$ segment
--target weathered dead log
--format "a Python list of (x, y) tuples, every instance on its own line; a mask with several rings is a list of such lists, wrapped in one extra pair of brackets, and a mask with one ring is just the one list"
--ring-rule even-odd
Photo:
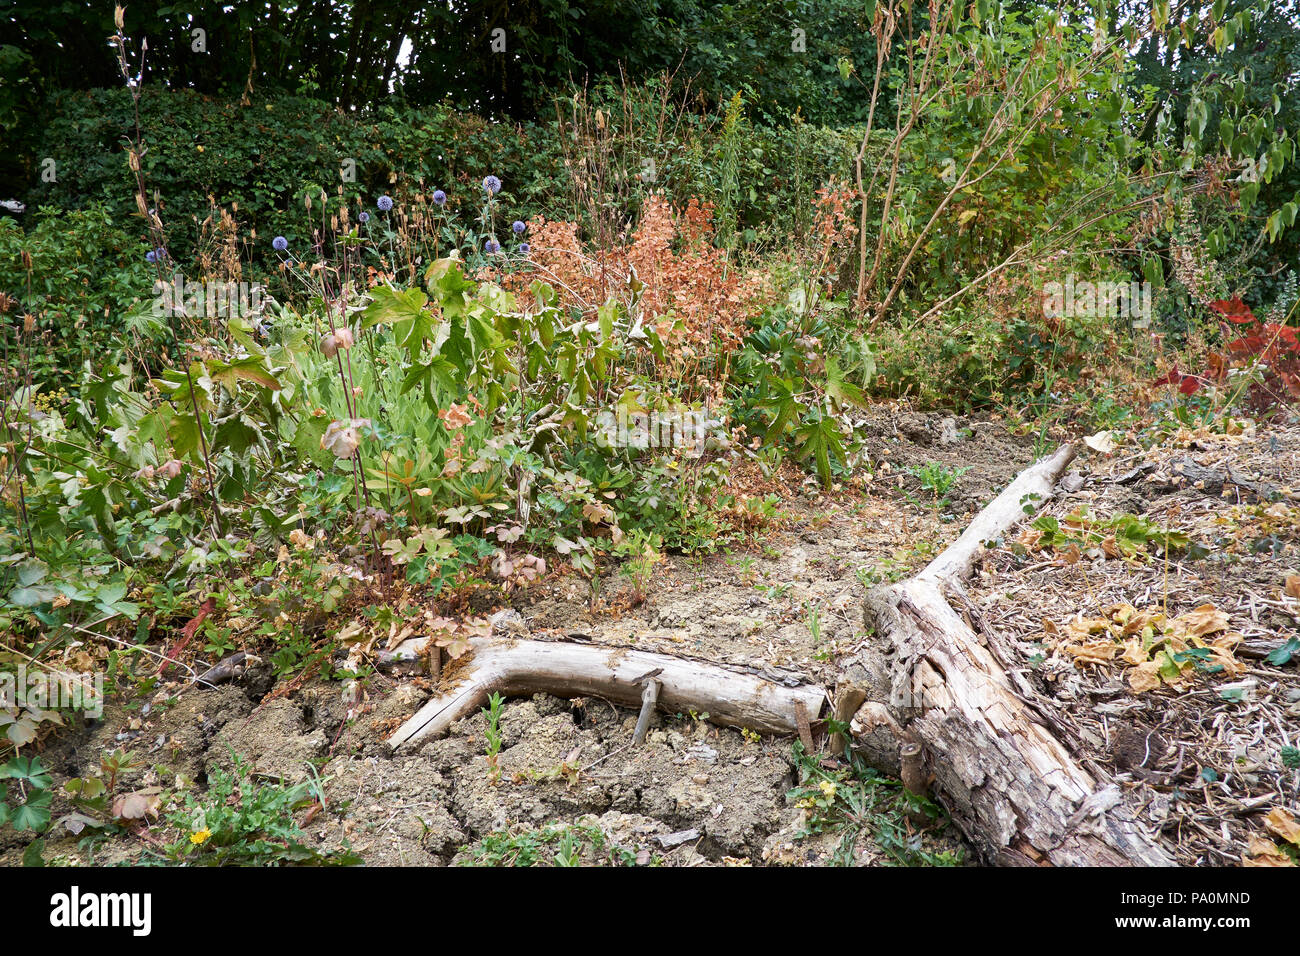
[(492, 692), (513, 696), (547, 693), (563, 697), (596, 696), (631, 707), (641, 707), (647, 679), (659, 685), (654, 702), (659, 710), (670, 713), (693, 711), (707, 714), (709, 722), (772, 734), (796, 734), (800, 706), (816, 720), (827, 698), (823, 688), (813, 685), (786, 686), (757, 675), (673, 656), (621, 648), (556, 641), (477, 638), (470, 640), (472, 656), (448, 676), (457, 684), (429, 702), (387, 740), (393, 748), (445, 731), (455, 722), (482, 708)]
[(925, 773), (934, 777), (931, 787), (961, 829), (994, 862), (1003, 864), (1102, 865), (1170, 865), (1172, 861), (1129, 812), (1116, 785), (1102, 785), (1071, 756), (1042, 715), (1015, 692), (1001, 663), (967, 620), (956, 612), (945, 595), (958, 593), (985, 541), (998, 538), (1052, 496), (1054, 485), (1075, 455), (1074, 446), (1066, 445), (1026, 470), (974, 519), (960, 538), (917, 575), (901, 583), (871, 590), (864, 613), (876, 634), (852, 664), (849, 676), (869, 693), (852, 724), (855, 743), (891, 769), (898, 764), (899, 737), (923, 744)]

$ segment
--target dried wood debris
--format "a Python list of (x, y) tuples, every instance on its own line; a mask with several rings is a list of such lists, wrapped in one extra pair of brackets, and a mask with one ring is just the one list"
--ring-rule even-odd
[(1110, 457), (1094, 455), (1037, 520), (987, 553), (968, 596), (998, 654), (1007, 661), (1019, 689), (1085, 765), (1133, 792), (1149, 823), (1158, 826), (1169, 851), (1182, 864), (1292, 865), (1300, 855), (1300, 543), (1300, 427), (1230, 422), (1216, 429), (1183, 430), (1149, 450), (1121, 447)]

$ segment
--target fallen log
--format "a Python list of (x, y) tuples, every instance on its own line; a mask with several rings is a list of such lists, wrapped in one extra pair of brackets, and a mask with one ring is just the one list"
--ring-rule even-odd
[(899, 747), (908, 748), (911, 775), (917, 776), (915, 744), (921, 744), (925, 780), (956, 823), (993, 863), (1008, 865), (1173, 865), (1170, 858), (1133, 816), (1116, 784), (1101, 784), (1072, 757), (1044, 716), (1015, 690), (995, 652), (948, 600), (948, 595), (958, 596), (985, 541), (996, 539), (1044, 503), (1076, 452), (1069, 444), (1026, 469), (975, 518), (960, 538), (917, 575), (897, 584), (873, 588), (863, 609), (868, 626), (876, 631), (849, 667), (850, 686), (868, 694), (850, 725), (855, 744), (871, 762), (900, 772)]
[[(637, 709), (648, 699), (661, 711), (675, 713), (692, 711), (706, 715), (710, 723), (745, 728), (765, 734), (793, 734), (799, 731), (799, 710), (817, 720), (827, 697), (823, 688), (808, 684), (789, 686), (753, 674), (674, 656), (577, 642), (490, 638), (471, 638), (471, 655), (447, 675), (456, 684), (426, 704), (387, 740), (393, 749), (446, 731), (452, 724), (482, 708), (492, 692), (513, 696), (547, 693), (562, 697), (594, 696)], [(652, 696), (645, 687), (648, 681), (659, 685)]]

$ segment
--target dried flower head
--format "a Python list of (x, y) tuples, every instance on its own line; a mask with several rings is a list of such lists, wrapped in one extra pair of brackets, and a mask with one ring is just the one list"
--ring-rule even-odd
[(468, 414), (466, 405), (453, 403), (446, 409), (441, 410), (437, 413), (438, 417), (450, 431), (454, 431), (473, 423), (474, 419)]
[(351, 459), (355, 454), (361, 442), (361, 429), (371, 424), (370, 419), (354, 419), (350, 420), (335, 420), (328, 425), (321, 439), (321, 447), (341, 459)]

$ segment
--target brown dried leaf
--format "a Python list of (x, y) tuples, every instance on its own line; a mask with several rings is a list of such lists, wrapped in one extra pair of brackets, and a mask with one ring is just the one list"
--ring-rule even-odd
[(1300, 846), (1300, 824), (1285, 808), (1275, 807), (1264, 818), (1265, 825), (1271, 832), (1293, 844)]
[(1183, 638), (1200, 637), (1226, 629), (1228, 625), (1228, 615), (1211, 604), (1206, 604), (1178, 616), (1171, 623), (1173, 631)]
[(1143, 648), (1143, 644), (1140, 638), (1131, 638), (1124, 643), (1124, 650), (1119, 658), (1125, 662), (1135, 666), (1145, 663), (1149, 658), (1148, 652)]
[(1103, 454), (1108, 454), (1113, 453), (1117, 446), (1113, 434), (1108, 430), (1104, 430), (1093, 435), (1085, 436), (1083, 440), (1084, 444), (1091, 449)]
[(1268, 867), (1288, 867), (1295, 866), (1294, 862), (1273, 843), (1257, 835), (1252, 835), (1249, 841), (1246, 854), (1242, 854), (1242, 862), (1245, 866)]
[(1140, 664), (1130, 670), (1128, 676), (1130, 686), (1134, 693), (1143, 693), (1158, 688), (1162, 682), (1159, 673), (1159, 665), (1153, 661), (1148, 661)]
[(1057, 556), (1054, 562), (1059, 566), (1070, 566), (1078, 563), (1080, 559), (1081, 554), (1077, 544), (1071, 543), (1065, 548), (1057, 550)]
[(1076, 641), (1085, 641), (1093, 635), (1100, 633), (1105, 634), (1109, 632), (1110, 621), (1099, 618), (1084, 618), (1082, 614), (1077, 614), (1066, 626), (1066, 632), (1069, 639)]
[(1061, 651), (1074, 659), (1077, 664), (1098, 664), (1107, 663), (1114, 659), (1120, 649), (1120, 645), (1109, 639), (1091, 639), (1083, 642), (1067, 644), (1061, 647)]

